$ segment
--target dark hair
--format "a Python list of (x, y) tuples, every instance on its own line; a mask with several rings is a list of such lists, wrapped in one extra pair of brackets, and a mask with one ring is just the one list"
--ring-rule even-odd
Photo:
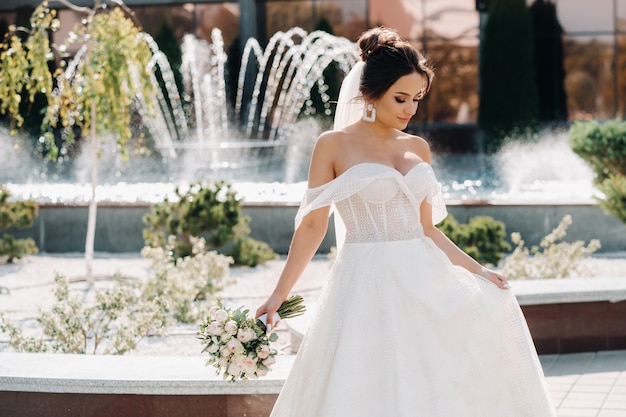
[(361, 58), (365, 63), (359, 89), (364, 98), (371, 100), (379, 99), (400, 77), (416, 72), (426, 78), (427, 82), (422, 98), (429, 91), (434, 75), (425, 57), (410, 44), (402, 40), (396, 30), (383, 27), (376, 27), (362, 34), (358, 41)]

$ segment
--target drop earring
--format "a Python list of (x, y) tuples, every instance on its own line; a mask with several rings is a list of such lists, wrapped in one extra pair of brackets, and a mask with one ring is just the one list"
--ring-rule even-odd
[(367, 122), (371, 123), (375, 121), (376, 119), (376, 110), (373, 105), (372, 103), (368, 103), (364, 108), (362, 119)]

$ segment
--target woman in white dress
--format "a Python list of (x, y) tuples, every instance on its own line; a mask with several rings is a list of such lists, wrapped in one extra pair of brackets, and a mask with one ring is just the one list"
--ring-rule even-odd
[(426, 140), (403, 132), (431, 85), (433, 74), (422, 55), (390, 29), (376, 28), (364, 33), (358, 41), (362, 59), (344, 80), (339, 99), (334, 130), (321, 135), (316, 144), (310, 164), (308, 188), (296, 217), (296, 228), (284, 269), (272, 294), (257, 310), (257, 317), (266, 312), (270, 318), (290, 292), (326, 234), (331, 206), (345, 226), (345, 238), (337, 238), (341, 246), (321, 296), (318, 310), (300, 348), (293, 367), (271, 414), (275, 417), (556, 417), (535, 349), (524, 318), (504, 276), (481, 265), (463, 252), (434, 226), (447, 215), (441, 192), (431, 166), (431, 154)]

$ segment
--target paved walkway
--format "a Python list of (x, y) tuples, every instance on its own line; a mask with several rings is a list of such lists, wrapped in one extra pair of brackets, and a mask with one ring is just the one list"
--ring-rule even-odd
[(626, 417), (626, 350), (613, 351), (593, 352), (555, 355), (542, 355), (540, 359), (547, 377), (548, 385), (559, 417)]

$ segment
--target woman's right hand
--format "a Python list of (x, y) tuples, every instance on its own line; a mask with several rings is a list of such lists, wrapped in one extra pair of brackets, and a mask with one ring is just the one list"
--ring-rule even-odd
[(258, 318), (262, 315), (266, 313), (267, 317), (266, 325), (269, 332), (274, 328), (277, 323), (274, 319), (275, 314), (279, 308), (286, 299), (274, 293), (266, 300), (266, 302), (259, 307), (256, 312), (255, 318)]

